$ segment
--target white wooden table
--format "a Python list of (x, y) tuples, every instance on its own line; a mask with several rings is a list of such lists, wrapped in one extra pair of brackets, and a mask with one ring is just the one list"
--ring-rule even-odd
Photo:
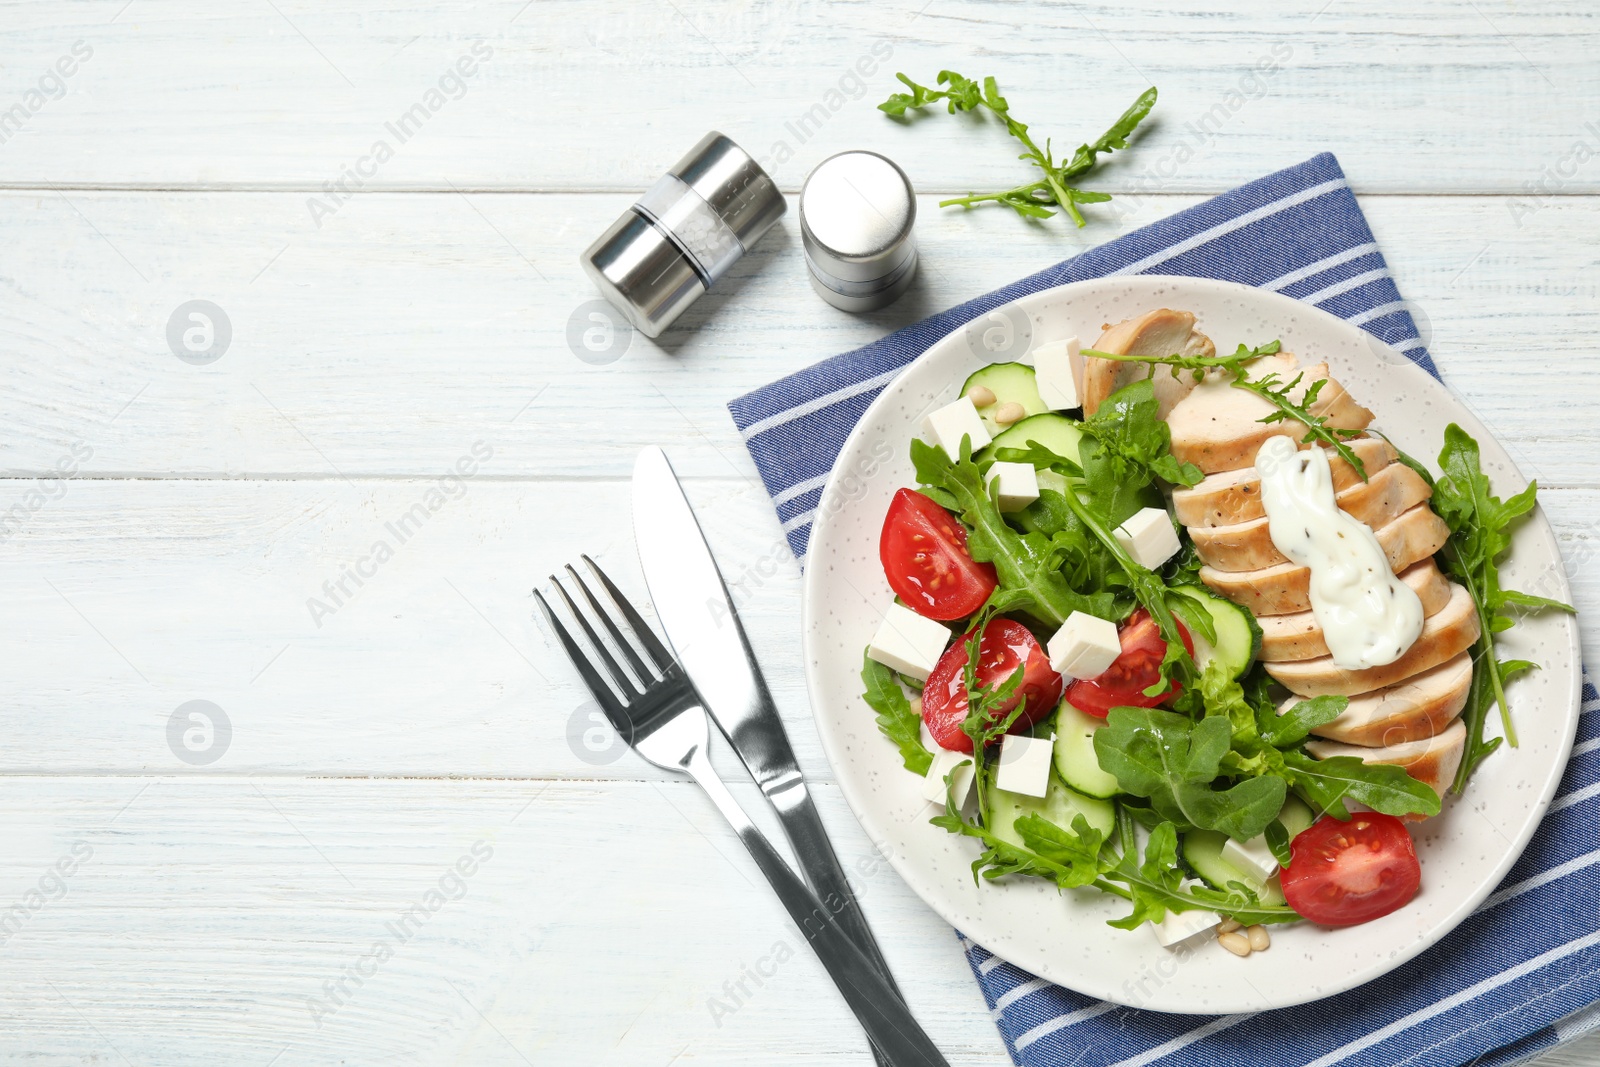
[[(1582, 2), (1441, 1), (1414, 15), (1385, 0), (1255, 0), (1227, 5), (717, 0), (516, 0), (471, 4), (59, 0), (5, 6), (0, 23), (0, 590), (5, 738), (1, 765), (0, 984), (0, 1062), (32, 1064), (865, 1064), (864, 1041), (812, 959), (795, 954), (758, 987), (743, 976), (793, 939), (778, 907), (700, 794), (617, 750), (590, 751), (584, 694), (534, 621), (529, 590), (555, 567), (588, 551), (637, 591), (625, 488), (634, 450), (658, 441), (688, 477), (835, 837), (909, 999), (955, 1064), (1007, 1062), (952, 933), (875, 856), (833, 785), (808, 715), (798, 650), (798, 572), (723, 405), (736, 394), (1319, 150), (1337, 152), (1450, 380), (1540, 480), (1585, 612), (1600, 611), (1596, 546), (1600, 200), (1600, 19)], [(901, 161), (921, 192), (922, 277), (912, 294), (885, 312), (855, 318), (822, 305), (807, 288), (792, 215), (658, 346), (639, 338), (606, 366), (580, 361), (565, 341), (568, 317), (594, 296), (577, 255), (667, 165), (711, 127), (766, 157), (787, 193), (828, 153), (867, 146)], [(940, 114), (906, 130), (874, 111), (899, 69), (929, 81), (941, 66), (999, 76), (1017, 114), (1063, 146), (1093, 135), (1148, 83), (1160, 86), (1159, 121), (1094, 184), (1127, 195), (1084, 231), (935, 208), (936, 194), (1012, 184), (1023, 171), (1001, 132)], [(216, 304), (232, 331), (220, 359), (186, 363), (168, 343), (169, 319), (193, 299)], [(1248, 67), (1276, 51), (1281, 69), (1234, 96)], [(190, 701), (210, 701), (216, 730), (185, 733)], [(385, 527), (420, 503), (426, 515), (401, 543)], [(1558, 1054), (1552, 1063), (1600, 1063), (1600, 1040)], [(477, 449), (472, 477), (440, 482)]]

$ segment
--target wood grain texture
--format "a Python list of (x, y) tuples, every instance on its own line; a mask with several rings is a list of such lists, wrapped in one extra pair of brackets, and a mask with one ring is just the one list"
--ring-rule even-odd
[[(1595, 100), (1600, 71), (1590, 60), (1598, 17), (1589, 5), (1450, 0), (1412, 9), (1373, 0), (1237, 4), (956, 2), (804, 3), (794, 0), (596, 5), (585, 0), (516, 0), (468, 5), (281, 2), (220, 9), (200, 2), (80, 0), (7, 9), (5, 101), (21, 100), (78, 40), (92, 50), (58, 99), (45, 99), (0, 154), (0, 181), (21, 185), (323, 187), (387, 140), (395, 155), (357, 178), (365, 188), (642, 189), (711, 127), (721, 129), (767, 159), (787, 189), (839, 145), (877, 145), (902, 162), (920, 188), (954, 191), (1015, 185), (1020, 166), (993, 127), (979, 149), (966, 122), (935, 115), (918, 131), (897, 130), (875, 108), (901, 70), (929, 83), (943, 66), (999, 76), (1019, 117), (1069, 147), (1096, 136), (1148, 85), (1163, 90), (1161, 113), (1136, 161), (1112, 169), (1097, 185), (1115, 190), (1148, 181), (1174, 191), (1217, 191), (1326, 148), (1339, 152), (1365, 190), (1514, 193), (1559, 161), (1600, 115), (1571, 103)], [(491, 53), (471, 77), (448, 85), (404, 141), (390, 129), (477, 45)], [(1575, 191), (1600, 189), (1600, 163), (1564, 179)]]
[[(658, 346), (635, 334), (615, 363), (591, 366), (568, 346), (568, 321), (597, 295), (577, 265), (577, 252), (627, 204), (611, 195), (372, 195), (359, 198), (321, 231), (307, 230), (294, 194), (0, 193), (12, 240), (0, 268), (0, 325), (15, 356), (0, 365), (0, 471), (19, 476), (51, 471), (78, 440), (93, 450), (82, 470), (115, 477), (362, 477), (444, 473), (476, 439), (496, 450), (484, 477), (625, 477), (640, 446), (663, 443), (688, 476), (745, 476), (753, 472), (724, 404), (740, 393), (1162, 217), (1199, 199), (1166, 196), (1129, 199), (1122, 223), (1079, 232), (1025, 225), (1005, 210), (944, 211), (922, 198), (918, 234), (923, 256), (917, 283), (905, 298), (875, 315), (852, 316), (823, 304), (808, 286), (791, 215), (736, 267), (726, 291), (709, 293)], [(1591, 249), (1600, 239), (1600, 199), (1567, 197), (1516, 223), (1502, 197), (1370, 197), (1362, 200), (1404, 294), (1417, 305), (1450, 382), (1508, 444), (1528, 475), (1560, 485), (1600, 485), (1592, 457), (1600, 435), (1584, 404), (1552, 403), (1548, 375), (1588, 396), (1592, 337), (1600, 333), (1600, 286)], [(166, 329), (176, 308), (196, 297), (220, 304), (232, 325), (232, 346), (210, 366), (191, 366), (172, 355)], [(1544, 374), (1505, 373), (1508, 360), (1535, 360)]]
[[(640, 444), (663, 443), (686, 475), (829, 825), (912, 1005), (955, 1064), (1000, 1067), (1007, 1059), (953, 935), (879, 859), (841, 800), (812, 728), (800, 669), (798, 572), (724, 406), (728, 398), (1323, 149), (1337, 153), (1450, 381), (1541, 483), (1585, 616), (1600, 610), (1600, 480), (1590, 339), (1600, 326), (1600, 163), (1574, 157), (1579, 140), (1600, 153), (1599, 15), (1588, 4), (1450, 0), (1414, 10), (1372, 0), (1296, 4), (1090, 3), (524, 0), (468, 4), (68, 0), (6, 6), (0, 27), (0, 514), (1, 904), (45, 902), (0, 943), (0, 1064), (865, 1064), (859, 1032), (708, 804), (594, 732), (575, 681), (534, 620), (529, 587), (584, 551), (637, 592), (625, 479)], [(657, 346), (636, 336), (615, 363), (585, 364), (568, 345), (568, 321), (595, 297), (576, 256), (637, 194), (710, 127), (724, 130), (765, 160), (788, 193), (829, 153), (868, 146), (899, 160), (921, 191), (919, 282), (891, 309), (855, 318), (821, 304), (807, 287), (792, 214)], [(935, 207), (939, 194), (1013, 185), (1024, 171), (999, 128), (939, 113), (899, 127), (874, 109), (901, 69), (928, 80), (942, 66), (998, 75), (1018, 115), (1066, 147), (1096, 133), (1149, 83), (1162, 101), (1136, 146), (1088, 183), (1120, 195), (1084, 230)], [(355, 984), (375, 941), (481, 840), (495, 850), (412, 939)], [(208, 367), (180, 362), (165, 337), (174, 308), (196, 298), (220, 304), (234, 331), (228, 352)], [(221, 706), (233, 733), (216, 762), (190, 767), (168, 737), (174, 710), (191, 699)], [(492, 453), (403, 543), (389, 529), (479, 442)], [(797, 955), (732, 1015), (715, 1018), (708, 1004), (785, 938)], [(1559, 1067), (1600, 1063), (1599, 1037), (1549, 1057)], [(81, 841), (91, 852), (58, 887), (46, 874)], [(319, 621), (306, 603), (343, 579), (348, 589)], [(326, 982), (344, 983), (335, 1010), (311, 1011)], [(764, 819), (731, 759), (721, 771)], [(439, 86), (465, 56), (475, 73)]]

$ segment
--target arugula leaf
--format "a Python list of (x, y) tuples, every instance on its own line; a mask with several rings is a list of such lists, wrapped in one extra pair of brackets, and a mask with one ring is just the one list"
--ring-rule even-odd
[(1111, 876), (1123, 878), (1130, 889), (1133, 910), (1129, 915), (1108, 922), (1110, 926), (1132, 930), (1146, 922), (1161, 922), (1165, 917), (1170, 899), (1181, 889), (1182, 875), (1177, 863), (1177, 829), (1172, 822), (1162, 822), (1150, 832), (1143, 859), (1137, 866), (1137, 877), (1133, 876), (1133, 865), (1128, 859), (1138, 857), (1132, 846), (1126, 848), (1123, 862)]
[(1031, 615), (1050, 626), (1059, 626), (1075, 610), (1107, 618), (1116, 617), (1115, 598), (1109, 593), (1081, 594), (1074, 589), (1060, 569), (1060, 553), (1049, 540), (1038, 534), (1020, 534), (1008, 525), (991, 499), (978, 467), (967, 456), (954, 461), (940, 448), (915, 439), (911, 443), (911, 456), (920, 479), (948, 492), (969, 532), (968, 549), (975, 560), (994, 564), (999, 581), (996, 603)]
[(1178, 461), (1170, 452), (1170, 427), (1159, 416), (1159, 406), (1152, 381), (1146, 377), (1117, 390), (1083, 424), (1083, 429), (1101, 444), (1109, 461), (1110, 471), (1117, 481), (1136, 480), (1136, 488), (1144, 488), (1157, 476), (1168, 482), (1185, 486), (1196, 485), (1205, 475), (1195, 464)]
[(1036, 813), (1020, 818), (1014, 825), (1025, 846), (1034, 853), (1060, 868), (1056, 878), (1057, 884), (1064, 888), (1093, 884), (1101, 874), (1102, 866), (1100, 855), (1103, 841), (1101, 832), (1090, 826), (1082, 814), (1075, 814), (1071, 831), (1064, 830)]
[(1270, 713), (1271, 718), (1262, 721), (1262, 737), (1268, 743), (1281, 748), (1297, 745), (1308, 737), (1314, 728), (1332, 721), (1344, 713), (1348, 705), (1348, 698), (1343, 696), (1323, 695), (1297, 702), (1280, 716), (1274, 708)]
[(932, 763), (932, 755), (924, 746), (921, 739), (921, 718), (912, 707), (891, 669), (863, 655), (862, 681), (866, 689), (862, 699), (877, 713), (876, 721), (880, 730), (899, 750), (905, 769), (919, 775), (926, 775)]
[(1350, 818), (1344, 800), (1349, 799), (1386, 814), (1396, 815), (1417, 814), (1430, 817), (1440, 811), (1440, 798), (1429, 785), (1414, 778), (1400, 766), (1365, 763), (1353, 756), (1339, 756), (1320, 760), (1296, 750), (1282, 752), (1283, 765), (1291, 780), (1316, 806), (1340, 819)]
[(1212, 787), (1222, 773), (1221, 760), (1231, 750), (1232, 732), (1228, 718), (1219, 715), (1196, 722), (1183, 715), (1158, 709), (1124, 707), (1111, 709), (1106, 726), (1096, 731), (1094, 745), (1100, 766), (1113, 775), (1128, 792), (1149, 798), (1156, 812), (1172, 823), (1220, 831), (1243, 841), (1259, 835), (1277, 815), (1286, 797), (1287, 784), (1283, 778), (1270, 775), (1251, 777), (1221, 790)]
[(1447, 572), (1463, 584), (1472, 595), (1482, 631), (1474, 650), (1474, 678), (1465, 719), (1468, 730), (1467, 748), (1452, 788), (1460, 793), (1475, 767), (1499, 744), (1498, 739), (1484, 741), (1483, 730), (1489, 708), (1498, 705), (1504, 738), (1514, 748), (1518, 742), (1505, 694), (1505, 685), (1511, 676), (1533, 667), (1525, 661), (1502, 662), (1496, 658), (1493, 635), (1513, 626), (1515, 619), (1501, 612), (1508, 606), (1524, 610), (1574, 611), (1570, 605), (1547, 598), (1500, 588), (1498, 562), (1510, 548), (1512, 528), (1535, 507), (1537, 481), (1504, 501), (1493, 495), (1489, 479), (1482, 471), (1479, 444), (1454, 422), (1448, 426), (1438, 461), (1443, 475), (1434, 481), (1433, 508), (1451, 530), (1450, 538), (1440, 555)]
[(1130, 135), (1155, 105), (1158, 93), (1154, 87), (1147, 90), (1094, 142), (1080, 146), (1069, 160), (1056, 162), (1048, 140), (1042, 150), (1029, 133), (1029, 127), (1010, 116), (1009, 103), (1000, 93), (995, 78), (986, 76), (981, 83), (950, 70), (940, 70), (936, 80), (943, 90), (920, 85), (901, 72), (895, 76), (911, 91), (892, 94), (877, 107), (891, 117), (902, 118), (909, 112), (943, 101), (950, 114), (987, 109), (1003, 121), (1009, 134), (1020, 142), (1025, 150), (1018, 158), (1030, 161), (1043, 177), (1007, 190), (942, 200), (941, 207), (989, 202), (1004, 204), (1024, 218), (1048, 218), (1054, 215), (1047, 205), (1060, 206), (1081, 229), (1087, 222), (1076, 205), (1109, 202), (1111, 195), (1079, 189), (1070, 183), (1093, 168), (1099, 155), (1127, 148)]
[(1291, 842), (1286, 828), (1280, 820), (1274, 819), (1267, 827), (1264, 833), (1265, 840), (1276, 861), (1282, 866), (1288, 866), (1292, 860)]

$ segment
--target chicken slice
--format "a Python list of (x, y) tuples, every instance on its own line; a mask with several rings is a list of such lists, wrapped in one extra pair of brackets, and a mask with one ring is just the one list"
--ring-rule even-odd
[(1458, 718), (1437, 735), (1378, 748), (1358, 746), (1325, 740), (1307, 742), (1306, 749), (1319, 759), (1341, 756), (1353, 756), (1368, 764), (1388, 764), (1404, 767), (1411, 776), (1429, 785), (1442, 798), (1455, 775), (1463, 755), (1466, 733), (1464, 724)]
[[(1375, 529), (1381, 528), (1432, 496), (1432, 487), (1415, 471), (1403, 464), (1394, 463), (1373, 474), (1367, 482), (1358, 481), (1337, 493), (1335, 500), (1339, 508), (1361, 522)], [(1234, 525), (1198, 528), (1189, 532), (1202, 562), (1219, 570), (1230, 571), (1256, 570), (1288, 561), (1271, 540), (1268, 517)]]
[[(1209, 338), (1195, 330), (1195, 314), (1169, 309), (1158, 309), (1107, 328), (1093, 346), (1095, 350), (1124, 355), (1167, 356), (1176, 354), (1209, 357), (1215, 355), (1215, 346)], [(1116, 390), (1153, 373), (1153, 385), (1158, 404), (1158, 415), (1165, 420), (1174, 407), (1196, 385), (1191, 374), (1175, 375), (1170, 366), (1127, 363), (1088, 356), (1085, 361), (1084, 414), (1089, 417)]]
[[(1176, 487), (1172, 495), (1176, 516), (1182, 524), (1193, 529), (1242, 523), (1263, 517), (1265, 513), (1261, 498), (1259, 472), (1252, 466), (1211, 474), (1191, 488)], [(1369, 479), (1396, 460), (1396, 451), (1385, 441), (1374, 436), (1351, 439), (1348, 444), (1362, 464)], [(1335, 492), (1339, 492), (1362, 481), (1356, 469), (1334, 452), (1328, 454)]]
[[(1310, 568), (1286, 562), (1250, 571), (1224, 571), (1208, 566), (1200, 567), (1199, 576), (1214, 592), (1247, 608), (1258, 617), (1306, 611), (1311, 608), (1309, 594)], [(1375, 531), (1392, 569), (1398, 573), (1437, 552), (1449, 537), (1449, 528), (1424, 504), (1414, 507)]]
[[(1431, 737), (1444, 731), (1463, 709), (1469, 694), (1473, 670), (1471, 652), (1460, 654), (1442, 664), (1389, 687), (1350, 698), (1346, 710), (1338, 718), (1313, 729), (1311, 733), (1328, 740), (1357, 746), (1378, 748)], [(1280, 715), (1304, 698), (1292, 696), (1279, 705)]]
[(1464, 587), (1452, 584), (1450, 601), (1441, 609), (1426, 619), (1420, 636), (1400, 658), (1388, 664), (1359, 670), (1349, 670), (1336, 666), (1330, 656), (1296, 662), (1266, 663), (1267, 672), (1294, 693), (1307, 697), (1327, 694), (1353, 696), (1378, 690), (1413, 677), (1446, 662), (1471, 648), (1480, 635), (1478, 614), (1471, 596)]
[[(1302, 661), (1330, 655), (1323, 631), (1311, 610), (1288, 614), (1261, 616), (1256, 620), (1263, 634), (1259, 657), (1265, 663)], [(1444, 607), (1451, 598), (1451, 585), (1430, 556), (1399, 572), (1399, 577), (1417, 594), (1422, 605), (1424, 618), (1430, 617)]]

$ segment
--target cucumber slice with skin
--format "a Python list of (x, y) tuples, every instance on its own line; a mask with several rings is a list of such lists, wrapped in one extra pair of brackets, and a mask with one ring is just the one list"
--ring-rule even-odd
[(1310, 828), (1316, 818), (1311, 808), (1295, 795), (1290, 794), (1287, 798), (1277, 818), (1283, 825), (1291, 842), (1299, 834)]
[(1115, 809), (1112, 802), (1082, 795), (1067, 787), (1056, 775), (1051, 774), (1046, 797), (1038, 798), (992, 787), (984, 791), (988, 807), (983, 816), (986, 827), (1000, 839), (1020, 847), (1026, 847), (1015, 829), (1015, 822), (1028, 815), (1037, 814), (1061, 828), (1071, 830), (1075, 815), (1082, 814), (1090, 826), (1109, 837), (1115, 826)]
[(1071, 788), (1089, 797), (1109, 798), (1123, 791), (1116, 777), (1101, 768), (1094, 747), (1095, 732), (1104, 726), (1104, 721), (1091, 717), (1063, 700), (1057, 713), (1055, 727), (1056, 739), (1053, 752), (1055, 770)]
[(1205, 882), (1215, 889), (1226, 890), (1230, 881), (1237, 881), (1249, 887), (1263, 905), (1283, 905), (1284, 898), (1277, 875), (1264, 882), (1240, 870), (1222, 858), (1222, 848), (1228, 837), (1217, 831), (1194, 829), (1182, 834), (1182, 858)]
[(1014, 424), (994, 437), (984, 454), (993, 456), (999, 448), (1025, 448), (1032, 441), (1075, 463), (1079, 462), (1079, 444), (1083, 435), (1080, 423), (1061, 415), (1048, 412), (1032, 415)]
[(1019, 404), (1023, 409), (1025, 416), (1040, 415), (1051, 410), (1040, 397), (1033, 368), (1021, 363), (1009, 362), (988, 365), (973, 373), (962, 385), (961, 394), (965, 397), (975, 386), (983, 386), (995, 394), (994, 403), (976, 408), (992, 435), (1001, 432), (993, 417), (998, 407), (1009, 402)]
[(1235, 679), (1241, 677), (1253, 663), (1261, 647), (1262, 631), (1247, 609), (1212, 594), (1196, 586), (1177, 586), (1173, 590), (1199, 602), (1211, 614), (1218, 638), (1215, 643), (1207, 641), (1199, 634), (1191, 634), (1195, 644), (1196, 664), (1203, 670), (1212, 659), (1219, 659)]

